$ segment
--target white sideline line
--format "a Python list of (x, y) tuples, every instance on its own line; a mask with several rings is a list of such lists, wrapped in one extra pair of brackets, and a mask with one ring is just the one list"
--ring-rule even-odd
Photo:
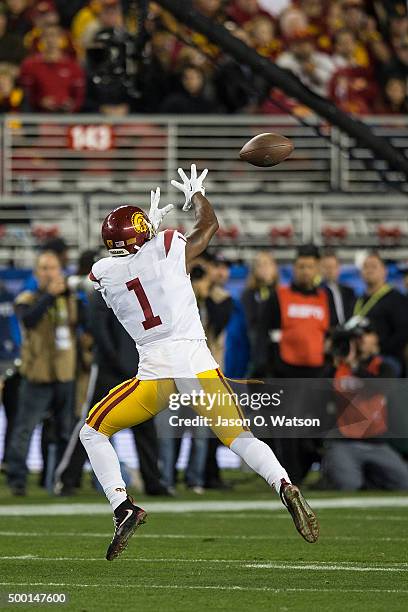
[(127, 584), (116, 584), (68, 583), (57, 583), (35, 582), (31, 583), (15, 582), (0, 582), (0, 586), (27, 587), (65, 587), (117, 589), (127, 588), (130, 589), (150, 589), (203, 590), (246, 591), (284, 593), (294, 593), (298, 592), (315, 593), (375, 593), (404, 594), (408, 593), (408, 590), (402, 589), (372, 589), (368, 588), (360, 589), (339, 589), (315, 588), (296, 588), (292, 587), (284, 588), (243, 586), (239, 585), (196, 585), (162, 584), (137, 583)]
[[(148, 511), (159, 513), (210, 512), (227, 512), (256, 510), (279, 511), (284, 510), (280, 501), (257, 500), (253, 501), (248, 500), (224, 501), (201, 500), (196, 502), (179, 502), (175, 501), (161, 502), (148, 501), (146, 504)], [(50, 504), (16, 505), (4, 505), (0, 507), (0, 516), (46, 516), (92, 514), (96, 515), (111, 513), (111, 509), (108, 503), (104, 504), (98, 503), (52, 503)], [(331, 499), (315, 498), (310, 499), (311, 506), (316, 509), (369, 508), (398, 508), (408, 507), (408, 496), (399, 496), (385, 497), (373, 496), (371, 497), (348, 497)]]
[[(383, 514), (376, 516), (367, 515), (360, 513), (358, 516), (354, 514), (341, 514), (341, 520), (351, 520), (357, 523), (363, 520), (366, 521), (380, 521), (384, 522), (385, 519)], [(388, 521), (408, 521), (408, 512), (405, 516), (391, 515), (387, 512), (386, 519)], [(229, 514), (228, 519), (248, 519), (248, 514), (240, 512), (233, 512)], [(250, 518), (260, 518), (264, 519), (269, 515), (267, 510), (256, 512), (251, 512)], [(273, 520), (285, 520), (289, 517), (286, 513), (282, 514), (274, 513)], [(219, 512), (211, 512), (211, 518), (225, 518), (225, 513)], [(321, 510), (326, 511), (334, 509), (334, 508), (319, 509), (319, 515)], [(325, 519), (330, 521), (330, 518), (339, 518), (337, 517), (332, 517), (328, 518), (326, 514)], [(194, 513), (187, 512), (184, 516), (187, 516)], [(311, 499), (311, 506), (316, 507)]]
[[(265, 540), (286, 540), (291, 539), (296, 540), (300, 539), (298, 535), (280, 535), (276, 534), (254, 535), (245, 535), (233, 534), (229, 535), (211, 534), (171, 534), (167, 533), (149, 534), (138, 534), (137, 538), (154, 539), (193, 539), (201, 540), (205, 539), (214, 540), (253, 540), (258, 541)], [(111, 538), (112, 533), (108, 532), (101, 533), (85, 532), (28, 532), (6, 531), (0, 531), (0, 537), (45, 537), (96, 538)], [(323, 540), (328, 541), (332, 540), (337, 541), (349, 541), (354, 542), (359, 540), (381, 542), (404, 542), (408, 541), (408, 537), (372, 537), (368, 538), (363, 536), (331, 536), (325, 535)]]
[[(301, 564), (292, 564), (290, 565), (286, 564), (283, 569), (303, 570), (320, 571), (344, 571), (367, 572), (407, 572), (408, 568), (380, 567), (368, 567), (350, 566), (335, 564), (320, 565), (313, 563), (303, 565)], [(268, 563), (258, 564), (248, 564), (244, 565), (245, 568), (266, 569), (282, 569), (282, 566), (278, 563)]]
[[(377, 565), (358, 565), (353, 562), (338, 562), (334, 564), (329, 562), (313, 561), (301, 563), (278, 562), (262, 563), (249, 563), (248, 560), (238, 559), (204, 559), (200, 558), (196, 559), (182, 558), (138, 558), (125, 557), (120, 560), (126, 562), (151, 563), (182, 563), (213, 564), (240, 565), (245, 568), (266, 569), (290, 570), (294, 569), (308, 571), (334, 571), (381, 572), (408, 572), (408, 563), (396, 563), (379, 566)], [(60, 562), (106, 562), (103, 557), (90, 558), (76, 557), (42, 557), (31, 555), (15, 556), (0, 556), (0, 560), (20, 560)]]

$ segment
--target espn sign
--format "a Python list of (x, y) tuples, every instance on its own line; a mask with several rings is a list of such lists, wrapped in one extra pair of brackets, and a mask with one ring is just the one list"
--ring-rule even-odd
[(76, 125), (68, 128), (68, 147), (76, 151), (82, 151), (86, 150), (93, 151), (106, 151), (112, 149), (114, 145), (114, 136), (112, 126), (104, 124), (105, 125)]

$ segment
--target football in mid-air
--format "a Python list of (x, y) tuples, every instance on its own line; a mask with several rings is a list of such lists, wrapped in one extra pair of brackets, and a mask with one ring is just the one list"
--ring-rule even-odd
[(282, 135), (275, 133), (262, 133), (249, 140), (242, 148), (239, 155), (241, 159), (255, 166), (262, 167), (271, 167), (276, 165), (287, 159), (292, 152), (294, 148), (292, 141)]

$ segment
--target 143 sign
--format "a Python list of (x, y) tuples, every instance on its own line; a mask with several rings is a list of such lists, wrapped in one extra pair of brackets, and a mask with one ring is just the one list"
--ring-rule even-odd
[(114, 147), (114, 138), (112, 126), (108, 125), (76, 125), (69, 128), (68, 135), (68, 144), (69, 148), (79, 151), (87, 150), (92, 151), (106, 151)]

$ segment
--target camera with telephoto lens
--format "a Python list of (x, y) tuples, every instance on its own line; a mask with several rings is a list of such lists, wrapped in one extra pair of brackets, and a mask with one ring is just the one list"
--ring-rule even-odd
[(127, 100), (138, 98), (140, 94), (137, 85), (137, 78), (140, 60), (136, 50), (135, 39), (125, 31), (111, 28), (105, 28), (97, 33), (92, 44), (87, 50), (86, 56), (88, 72), (91, 76), (91, 86), (97, 94), (98, 99), (107, 104), (119, 104)]
[(361, 337), (362, 335), (370, 330), (370, 323), (368, 319), (357, 315), (350, 318), (345, 324), (336, 326), (331, 332), (330, 336), (332, 343), (332, 348), (331, 353), (333, 357), (340, 357), (344, 358), (348, 356), (351, 348), (350, 343), (351, 340)]

